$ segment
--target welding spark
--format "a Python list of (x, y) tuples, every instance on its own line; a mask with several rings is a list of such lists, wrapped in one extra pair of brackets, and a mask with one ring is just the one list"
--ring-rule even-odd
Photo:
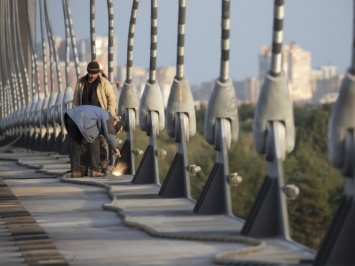
[(113, 169), (112, 174), (116, 176), (119, 176), (124, 174), (128, 167), (126, 163), (125, 163), (120, 162), (116, 164)]

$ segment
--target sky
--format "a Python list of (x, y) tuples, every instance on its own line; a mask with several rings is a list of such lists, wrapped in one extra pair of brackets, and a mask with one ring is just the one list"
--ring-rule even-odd
[[(345, 73), (350, 66), (351, 62), (353, 31), (353, 0), (285, 0), (284, 45), (294, 42), (300, 45), (303, 49), (311, 52), (312, 69), (316, 69), (325, 65), (333, 65), (338, 67), (339, 73)], [(218, 77), (220, 72), (221, 22), (221, 0), (186, 0), (185, 67), (185, 75), (191, 86), (214, 80)], [(254, 76), (258, 76), (258, 54), (261, 47), (272, 44), (273, 0), (231, 0), (230, 59), (230, 75), (233, 80), (242, 80)], [(161, 67), (176, 64), (178, 9), (179, 0), (159, 0), (158, 5), (158, 35), (157, 66)], [(150, 0), (141, 0), (139, 4), (135, 34), (134, 47), (134, 65), (148, 69), (150, 56)], [(115, 53), (119, 65), (126, 65), (127, 41), (132, 0), (114, 0), (114, 32), (118, 42), (118, 49)], [(90, 35), (90, 0), (71, 0), (71, 8), (76, 39), (88, 39)], [(49, 4), (53, 30), (56, 36), (65, 36), (62, 6), (62, 1), (52, 1)], [(96, 35), (107, 36), (108, 32), (108, 20), (107, 1), (99, 0), (96, 4)], [(41, 40), (38, 32), (36, 39)]]

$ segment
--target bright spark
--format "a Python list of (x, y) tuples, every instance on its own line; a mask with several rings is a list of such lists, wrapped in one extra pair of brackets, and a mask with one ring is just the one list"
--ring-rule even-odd
[(112, 174), (116, 176), (119, 176), (124, 174), (128, 167), (127, 168), (127, 164), (120, 162), (116, 164), (113, 169)]

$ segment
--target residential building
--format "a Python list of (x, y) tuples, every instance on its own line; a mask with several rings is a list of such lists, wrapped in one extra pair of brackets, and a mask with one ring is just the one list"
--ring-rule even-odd
[[(311, 57), (310, 52), (303, 49), (296, 43), (292, 43), (289, 45), (284, 45), (282, 55), (282, 68), (284, 72), (286, 78), (288, 82), (289, 91), (294, 102), (310, 102), (312, 99), (311, 72), (312, 74), (311, 61)], [(271, 64), (272, 48), (269, 46), (263, 46), (260, 51), (259, 56), (259, 77), (262, 81), (266, 75), (270, 70)]]
[(162, 92), (164, 107), (166, 107), (170, 93), (171, 89), (176, 73), (176, 67), (174, 66), (168, 66), (164, 67), (161, 67), (156, 69), (157, 73), (156, 74), (159, 85)]
[(342, 75), (338, 75), (337, 66), (323, 66), (319, 69), (313, 70), (312, 75), (312, 85), (314, 89), (313, 96), (313, 103), (317, 104), (320, 103), (334, 102), (336, 100), (343, 77)]

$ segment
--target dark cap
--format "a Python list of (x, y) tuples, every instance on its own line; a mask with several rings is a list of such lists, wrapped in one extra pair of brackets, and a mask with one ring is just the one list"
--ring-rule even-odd
[(91, 74), (98, 74), (100, 71), (100, 65), (97, 63), (99, 62), (93, 61), (89, 63), (87, 67), (87, 72)]

